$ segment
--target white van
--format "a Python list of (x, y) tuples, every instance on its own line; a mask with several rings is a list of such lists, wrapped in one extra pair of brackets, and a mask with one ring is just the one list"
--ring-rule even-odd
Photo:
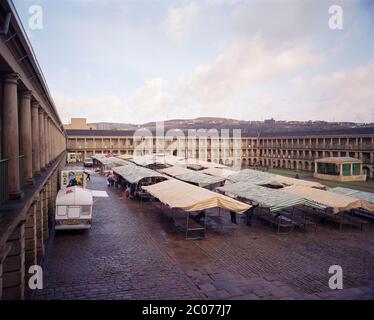
[(92, 213), (93, 197), (91, 191), (86, 190), (76, 186), (63, 189), (59, 191), (56, 199), (55, 222), (55, 230), (82, 229), (87, 229), (91, 228), (92, 220)]

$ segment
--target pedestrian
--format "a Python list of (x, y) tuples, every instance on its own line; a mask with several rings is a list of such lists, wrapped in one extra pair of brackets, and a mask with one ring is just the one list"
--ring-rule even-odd
[(86, 181), (90, 181), (91, 180), (90, 177), (90, 173), (88, 171), (84, 171), (84, 174), (86, 174)]
[(257, 205), (254, 205), (245, 212), (246, 216), (247, 225), (252, 225), (252, 217), (255, 211), (255, 210), (259, 205), (260, 204), (255, 204)]
[(230, 211), (231, 222), (234, 224), (237, 224), (236, 216), (236, 212), (232, 211)]
[(129, 183), (126, 188), (124, 193), (126, 201), (128, 198), (129, 200), (131, 190), (130, 187)]
[(74, 172), (70, 172), (69, 177), (69, 184), (66, 186), (69, 187), (77, 186), (78, 184), (75, 173)]

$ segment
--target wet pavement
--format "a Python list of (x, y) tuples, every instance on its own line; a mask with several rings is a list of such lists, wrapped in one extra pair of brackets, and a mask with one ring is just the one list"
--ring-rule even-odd
[[(206, 239), (186, 241), (183, 233), (176, 229), (167, 216), (150, 204), (123, 200), (120, 191), (108, 188), (104, 177), (93, 176), (88, 188), (107, 191), (110, 198), (95, 198), (92, 229), (88, 231), (59, 231), (50, 239), (44, 263), (44, 289), (37, 292), (34, 299), (347, 299), (374, 299), (374, 229), (365, 231), (351, 230), (338, 231), (336, 227), (319, 225), (316, 232), (295, 231), (289, 234), (278, 234), (257, 220), (251, 227), (246, 226), (244, 220), (239, 221), (239, 227), (222, 232), (217, 229), (208, 229)], [(331, 276), (328, 272), (330, 265), (340, 265), (343, 269), (343, 290), (331, 290), (327, 284)]]

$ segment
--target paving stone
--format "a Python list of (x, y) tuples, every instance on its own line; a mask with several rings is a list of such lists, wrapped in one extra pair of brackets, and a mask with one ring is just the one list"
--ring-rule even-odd
[[(369, 299), (374, 297), (374, 238), (370, 232), (342, 232), (330, 226), (321, 226), (315, 232), (295, 232), (285, 235), (278, 235), (255, 219), (250, 229), (243, 224), (233, 232), (221, 232), (209, 228), (206, 239), (199, 241), (185, 241), (183, 233), (178, 231), (166, 216), (149, 204), (122, 200), (115, 189), (107, 188), (105, 178), (93, 175), (88, 187), (97, 190), (107, 190), (109, 198), (95, 198), (92, 229), (86, 232), (60, 232), (50, 239), (44, 263), (44, 289), (36, 293), (35, 299), (250, 299)], [(329, 267), (335, 264), (341, 265), (344, 271), (344, 284), (348, 288), (337, 294), (328, 289)]]

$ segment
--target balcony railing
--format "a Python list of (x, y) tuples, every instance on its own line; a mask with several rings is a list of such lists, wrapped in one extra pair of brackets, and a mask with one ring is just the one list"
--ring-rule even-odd
[(8, 193), (9, 195), (8, 188), (8, 159), (4, 159), (0, 160), (0, 204), (1, 204), (7, 200), (8, 200)]

